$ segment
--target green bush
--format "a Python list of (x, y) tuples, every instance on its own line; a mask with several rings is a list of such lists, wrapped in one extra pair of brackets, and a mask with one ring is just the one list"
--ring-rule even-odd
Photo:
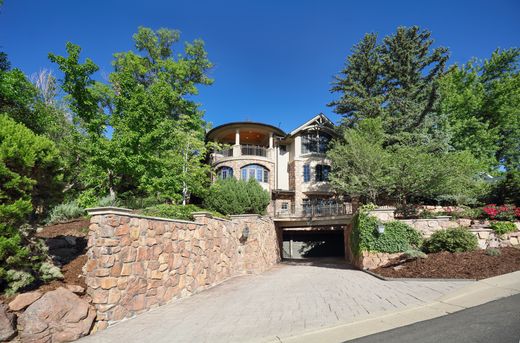
[(492, 222), (490, 225), (491, 229), (493, 229), (496, 234), (501, 235), (512, 232), (516, 231), (517, 229), (515, 224), (511, 222)]
[[(145, 208), (139, 212), (148, 216), (168, 218), (176, 219), (189, 220), (193, 220), (192, 212), (197, 212), (204, 211), (208, 212), (208, 210), (204, 209), (192, 204), (182, 205), (165, 204), (156, 205), (156, 206)], [(220, 213), (213, 211), (209, 211), (213, 216), (218, 217), (224, 217)]]
[(39, 208), (40, 212), (46, 213), (48, 205), (57, 201), (61, 193), (62, 185), (61, 163), (57, 149), (51, 141), (41, 136), (36, 135), (23, 125), (17, 123), (5, 115), (0, 114), (0, 259), (0, 289), (10, 293), (14, 292), (28, 285), (40, 277), (39, 267), (46, 258), (44, 249), (34, 237), (34, 231), (27, 229), (23, 226), (37, 212), (33, 209)]
[(403, 252), (413, 248), (418, 248), (421, 243), (421, 235), (419, 232), (403, 222), (395, 221), (384, 223), (385, 231), (381, 234), (377, 232), (378, 219), (368, 215), (366, 212), (362, 211), (355, 216), (352, 231), (350, 238), (352, 250), (355, 255), (359, 255), (363, 251), (369, 251), (390, 253)]
[(478, 241), (477, 237), (465, 228), (461, 227), (436, 231), (432, 235), (424, 244), (424, 248), (431, 253), (443, 251), (454, 252), (463, 252), (476, 250), (478, 246)]
[(206, 208), (228, 215), (243, 214), (263, 214), (270, 202), (270, 197), (268, 192), (262, 188), (260, 184), (254, 179), (247, 181), (238, 180), (234, 178), (228, 178), (230, 179), (220, 180), (214, 183), (210, 188), (209, 193), (204, 202)]
[(501, 251), (499, 249), (495, 248), (489, 248), (487, 249), (486, 250), (486, 255), (493, 256), (499, 256), (501, 255)]
[(99, 199), (97, 202), (97, 206), (100, 207), (116, 207), (120, 205), (120, 200), (109, 195)]
[(74, 201), (58, 205), (52, 209), (49, 216), (48, 223), (53, 224), (61, 222), (65, 222), (74, 219), (79, 218), (85, 215), (85, 209), (81, 207)]
[(423, 252), (419, 250), (410, 249), (405, 251), (404, 254), (407, 259), (416, 259), (420, 258), (424, 259), (427, 258), (427, 255)]

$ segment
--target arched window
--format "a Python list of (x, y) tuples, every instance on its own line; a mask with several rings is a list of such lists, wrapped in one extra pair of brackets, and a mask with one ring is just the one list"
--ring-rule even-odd
[(220, 179), (225, 179), (233, 177), (233, 170), (231, 167), (223, 166), (217, 170), (217, 178)]
[(260, 165), (254, 164), (244, 166), (241, 170), (241, 179), (244, 180), (248, 180), (252, 178), (257, 180), (259, 182), (269, 183), (269, 170), (266, 168)]

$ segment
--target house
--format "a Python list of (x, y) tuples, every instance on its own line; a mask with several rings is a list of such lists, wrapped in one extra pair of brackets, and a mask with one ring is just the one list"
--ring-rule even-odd
[[(215, 172), (215, 180), (233, 177), (246, 180), (254, 177), (271, 195), (271, 201), (267, 212), (273, 217), (278, 228), (283, 232), (284, 250), (290, 250), (286, 255), (293, 257), (293, 237), (299, 236), (299, 242), (323, 241), (323, 235), (335, 231), (342, 233), (351, 212), (351, 207), (340, 194), (336, 194), (329, 183), (329, 174), (332, 166), (326, 155), (330, 142), (337, 135), (334, 124), (323, 114), (319, 114), (288, 133), (277, 127), (268, 124), (253, 122), (233, 122), (218, 126), (208, 132), (206, 136), (208, 140), (223, 144), (226, 148), (211, 154), (210, 163)], [(334, 241), (344, 242), (343, 237), (336, 237)], [(290, 249), (285, 246), (290, 245)]]

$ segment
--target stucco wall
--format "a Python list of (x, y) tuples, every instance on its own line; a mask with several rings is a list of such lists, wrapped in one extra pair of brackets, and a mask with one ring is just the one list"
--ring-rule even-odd
[[(233, 216), (231, 220), (213, 218), (208, 214), (198, 214), (194, 222), (140, 216), (117, 209), (93, 210), (89, 230), (87, 262), (84, 268), (88, 293), (97, 312), (97, 328), (101, 329), (113, 323), (164, 304), (176, 298), (184, 297), (217, 284), (231, 277), (246, 273), (257, 273), (267, 270), (280, 260), (278, 236), (274, 224), (270, 218), (253, 215)], [(249, 237), (244, 240), (243, 233), (245, 227), (249, 228)]]

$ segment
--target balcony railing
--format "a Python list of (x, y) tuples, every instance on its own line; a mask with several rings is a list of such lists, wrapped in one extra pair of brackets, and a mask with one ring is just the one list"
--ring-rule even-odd
[(351, 203), (343, 203), (330, 201), (316, 204), (305, 204), (297, 206), (292, 206), (286, 209), (280, 208), (275, 208), (275, 216), (281, 218), (285, 217), (294, 218), (330, 217), (343, 215), (347, 215), (352, 214), (352, 207)]
[(262, 146), (254, 145), (241, 145), (241, 153), (244, 157), (244, 155), (253, 156), (258, 156), (267, 157), (267, 148)]
[(218, 151), (215, 151), (215, 155), (217, 155), (221, 157), (232, 157), (233, 155), (233, 148), (230, 148), (222, 150)]

